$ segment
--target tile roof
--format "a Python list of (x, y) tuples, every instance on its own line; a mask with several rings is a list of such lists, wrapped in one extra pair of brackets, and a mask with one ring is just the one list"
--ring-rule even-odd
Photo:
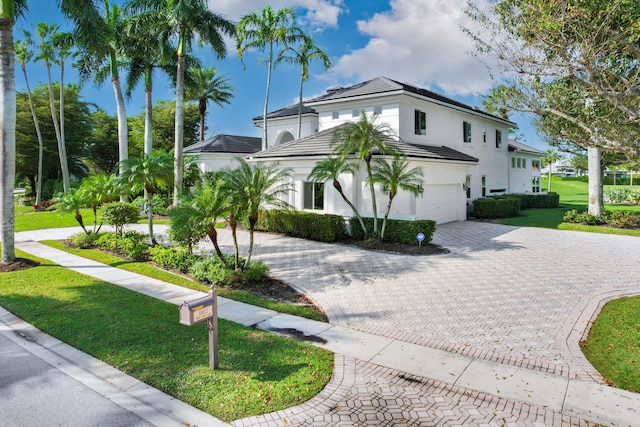
[(436, 93), (432, 91), (405, 83), (400, 82), (384, 77), (378, 77), (371, 80), (360, 83), (347, 87), (341, 87), (329, 88), (325, 94), (319, 96), (306, 101), (305, 104), (310, 105), (326, 101), (338, 100), (361, 96), (383, 94), (389, 92), (402, 91), (419, 95), (424, 97), (430, 99), (478, 114), (492, 119), (510, 123), (510, 126), (517, 127), (515, 123), (460, 102)]
[[(256, 159), (263, 159), (289, 157), (303, 157), (326, 156), (332, 154), (334, 145), (333, 140), (334, 132), (342, 126), (331, 128), (300, 139), (276, 146), (252, 155), (251, 158)], [(410, 158), (418, 158), (470, 162), (477, 162), (478, 159), (447, 147), (443, 146), (435, 146), (405, 143), (406, 142), (389, 139), (388, 142), (399, 149)]]
[(221, 134), (189, 146), (184, 149), (184, 153), (234, 153), (251, 154), (260, 151), (262, 147), (262, 140), (258, 137), (251, 137)]
[(509, 151), (517, 151), (515, 150), (529, 152), (535, 154), (545, 155), (546, 153), (545, 152), (535, 148), (519, 142), (511, 139), (508, 140), (508, 145)]
[[(295, 104), (290, 106), (276, 110), (267, 114), (267, 119), (281, 118), (285, 117), (298, 116), (299, 104)], [(316, 110), (303, 104), (302, 111), (302, 115), (308, 114), (312, 114), (317, 115)], [(262, 115), (253, 118), (252, 121), (261, 121), (263, 117)]]

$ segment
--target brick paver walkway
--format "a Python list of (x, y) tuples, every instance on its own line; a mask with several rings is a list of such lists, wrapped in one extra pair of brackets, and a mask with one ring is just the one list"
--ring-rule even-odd
[[(590, 321), (604, 301), (623, 295), (640, 294), (640, 239), (633, 237), (502, 226), (489, 223), (460, 222), (439, 225), (433, 242), (450, 249), (451, 254), (434, 256), (410, 256), (366, 251), (342, 245), (331, 245), (258, 233), (254, 256), (268, 264), (273, 275), (286, 281), (314, 299), (325, 309), (331, 323), (429, 347), (584, 380), (601, 381), (601, 377), (584, 358), (578, 345)], [(538, 408), (496, 402), (492, 397), (469, 397), (469, 392), (444, 389), (429, 380), (402, 379), (399, 373), (380, 375), (375, 366), (358, 361), (353, 367), (352, 386), (339, 404), (322, 416), (309, 414), (308, 419), (296, 418), (299, 425), (350, 425), (485, 425), (580, 425), (580, 421)], [(381, 387), (385, 403), (391, 395), (413, 407), (412, 395), (425, 399), (422, 411), (388, 411), (366, 397), (371, 387)], [(354, 407), (379, 407), (385, 419), (363, 421), (363, 412)], [(438, 414), (433, 403), (439, 399), (450, 402), (449, 417)], [(230, 236), (222, 229), (221, 242), (230, 251)]]

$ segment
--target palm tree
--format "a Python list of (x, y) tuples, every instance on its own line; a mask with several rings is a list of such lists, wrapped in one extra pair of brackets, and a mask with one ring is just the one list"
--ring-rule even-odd
[(56, 200), (56, 210), (61, 213), (73, 213), (76, 220), (87, 235), (91, 234), (86, 228), (84, 224), (82, 215), (79, 210), (87, 205), (84, 197), (78, 189), (72, 188), (69, 192), (64, 194)]
[[(182, 215), (186, 213), (190, 216), (186, 224), (193, 227), (196, 235), (206, 234), (213, 244), (216, 254), (225, 266), (227, 264), (218, 244), (216, 224), (227, 216), (230, 206), (230, 201), (229, 194), (223, 187), (220, 181), (211, 182), (207, 180), (203, 180), (193, 187), (189, 196), (186, 196), (180, 205), (170, 210), (170, 215)], [(172, 212), (176, 210), (176, 214)]]
[(346, 161), (346, 158), (333, 156), (321, 161), (316, 164), (308, 176), (308, 179), (312, 182), (325, 182), (331, 180), (334, 188), (337, 190), (342, 198), (352, 210), (354, 214), (358, 219), (366, 237), (367, 234), (366, 227), (362, 218), (355, 206), (346, 196), (343, 191), (341, 184), (338, 179), (341, 174), (348, 174), (355, 175), (357, 168), (357, 164)]
[(377, 206), (371, 167), (373, 152), (376, 151), (382, 154), (389, 154), (394, 155), (398, 153), (397, 149), (389, 143), (393, 131), (388, 125), (375, 123), (378, 116), (374, 113), (369, 120), (365, 112), (361, 111), (359, 121), (347, 123), (337, 128), (334, 134), (333, 140), (334, 148), (334, 154), (344, 158), (355, 153), (356, 158), (365, 162), (367, 173), (367, 183), (370, 189), (374, 222), (373, 229), (374, 236), (378, 234), (377, 217)]
[[(59, 27), (57, 24), (48, 24), (44, 22), (39, 22), (37, 28), (37, 33), (40, 40), (39, 49), (40, 51), (36, 58), (44, 63), (47, 71), (49, 93), (50, 109), (58, 146), (64, 192), (68, 193), (70, 189), (70, 181), (68, 163), (66, 152), (66, 147), (62, 138), (60, 127), (55, 107), (55, 100), (52, 83), (51, 72), (51, 63), (56, 61), (55, 52), (55, 47), (53, 39)], [(62, 84), (60, 90), (63, 90)]]
[(293, 64), (300, 65), (301, 69), (301, 75), (299, 93), (298, 116), (298, 123), (297, 138), (301, 138), (301, 129), (303, 98), (303, 85), (309, 78), (309, 65), (312, 60), (322, 60), (325, 71), (330, 68), (331, 62), (329, 58), (314, 42), (309, 36), (303, 35), (301, 41), (297, 47), (297, 49), (289, 45), (281, 52), (275, 64), (282, 61)]
[(279, 44), (293, 43), (300, 38), (301, 31), (294, 26), (295, 20), (295, 12), (287, 7), (275, 11), (267, 5), (257, 13), (251, 13), (243, 16), (238, 24), (236, 36), (237, 40), (237, 52), (244, 66), (243, 57), (245, 52), (250, 49), (256, 49), (262, 51), (267, 50), (267, 79), (265, 100), (264, 104), (262, 134), (263, 132), (262, 150), (268, 148), (267, 117), (272, 68), (274, 68), (274, 50)]
[(16, 18), (21, 16), (26, 12), (27, 4), (26, 0), (0, 0), (0, 56), (1, 60), (0, 81), (0, 164), (2, 180), (2, 195), (0, 199), (0, 211), (2, 218), (0, 241), (2, 245), (1, 263), (9, 263), (15, 261), (14, 228), (14, 197), (16, 148), (15, 137), (16, 115), (15, 66), (13, 34), (13, 27)]
[(247, 257), (243, 269), (248, 267), (252, 254), (254, 242), (254, 231), (259, 215), (259, 210), (269, 207), (278, 208), (288, 208), (289, 204), (279, 198), (293, 189), (292, 183), (287, 180), (293, 171), (289, 168), (280, 169), (279, 164), (268, 164), (262, 163), (250, 164), (241, 158), (235, 158), (240, 164), (235, 170), (225, 169), (223, 173), (232, 202), (238, 212), (246, 216), (249, 223), (250, 242)]
[(116, 201), (120, 195), (119, 187), (116, 182), (115, 175), (103, 173), (99, 173), (84, 179), (78, 191), (82, 200), (93, 210), (93, 233), (98, 232), (101, 227), (97, 223), (97, 215), (98, 209), (102, 204)]
[[(100, 10), (95, 1), (85, 1), (83, 5), (77, 4), (75, 9), (71, 9), (69, 5), (79, 3), (80, 0), (62, 1), (63, 9), (67, 16), (75, 20), (76, 24), (74, 36), (81, 52), (78, 64), (80, 75), (83, 80), (93, 77), (96, 83), (101, 84), (110, 75), (114, 91), (118, 123), (118, 135), (119, 161), (122, 162), (128, 158), (128, 134), (126, 111), (120, 79), (120, 70), (122, 55), (122, 46), (126, 44), (125, 17), (122, 9), (106, 0), (103, 1), (104, 7), (104, 15), (100, 15)], [(86, 13), (86, 16), (79, 16), (80, 13)]]
[(548, 192), (551, 192), (552, 172), (552, 167), (553, 163), (554, 163), (560, 159), (560, 155), (552, 149), (547, 149), (546, 156), (542, 158), (543, 162), (543, 166), (548, 166), (549, 170), (548, 171)]
[(34, 53), (30, 48), (32, 44), (31, 34), (27, 31), (23, 31), (25, 38), (24, 40), (20, 40), (15, 43), (15, 49), (16, 57), (21, 66), (25, 80), (30, 107), (31, 112), (38, 141), (38, 171), (36, 195), (36, 205), (40, 205), (41, 202), (43, 166), (43, 141), (39, 126), (39, 122), (36, 113), (27, 73), (26, 68), (26, 64), (30, 62), (34, 55)]
[(160, 151), (156, 151), (149, 155), (144, 154), (141, 158), (134, 157), (125, 160), (121, 166), (122, 171), (118, 178), (120, 182), (123, 186), (129, 186), (131, 192), (134, 193), (145, 190), (147, 197), (148, 223), (150, 239), (153, 245), (157, 245), (153, 232), (153, 194), (160, 188), (169, 187), (173, 176), (172, 166), (173, 162), (172, 156), (168, 153)]
[(194, 38), (197, 34), (200, 44), (210, 44), (220, 60), (226, 55), (226, 46), (222, 34), (232, 35), (236, 32), (234, 24), (209, 9), (206, 0), (132, 0), (129, 4), (129, 9), (152, 22), (157, 22), (161, 28), (166, 28), (163, 35), (164, 40), (173, 38), (177, 39), (176, 104), (175, 129), (174, 166), (174, 206), (179, 204), (179, 194), (182, 189), (183, 175), (184, 89), (186, 55), (190, 52)]
[(73, 54), (72, 50), (75, 44), (75, 42), (71, 33), (61, 33), (55, 32), (51, 38), (60, 68), (59, 104), (60, 130), (60, 146), (64, 148), (65, 152), (65, 160), (66, 158), (65, 120), (64, 115), (65, 110), (64, 95), (64, 89), (65, 61)]
[(234, 87), (228, 83), (228, 79), (224, 76), (218, 75), (216, 67), (191, 67), (188, 71), (191, 77), (192, 83), (187, 85), (187, 99), (191, 101), (198, 101), (200, 116), (200, 141), (204, 141), (205, 127), (205, 119), (208, 101), (210, 100), (222, 107), (224, 103), (229, 104), (233, 95)]
[(388, 200), (382, 227), (379, 239), (383, 240), (387, 221), (393, 200), (399, 190), (407, 191), (416, 196), (423, 194), (423, 172), (420, 167), (416, 167), (409, 169), (409, 164), (405, 156), (395, 155), (393, 160), (390, 164), (384, 159), (375, 159), (371, 179), (373, 183), (380, 183), (388, 194)]

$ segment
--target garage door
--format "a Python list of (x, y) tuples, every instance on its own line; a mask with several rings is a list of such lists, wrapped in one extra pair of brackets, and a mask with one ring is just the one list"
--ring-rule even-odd
[(434, 220), (438, 223), (452, 222), (458, 220), (459, 209), (464, 207), (459, 206), (460, 202), (460, 198), (461, 186), (457, 184), (442, 184), (438, 185), (425, 185), (423, 198), (417, 200), (421, 202), (416, 205), (417, 216), (428, 219)]

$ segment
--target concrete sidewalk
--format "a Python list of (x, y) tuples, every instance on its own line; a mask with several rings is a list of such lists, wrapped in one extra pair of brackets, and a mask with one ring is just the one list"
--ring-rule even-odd
[[(569, 416), (607, 425), (637, 425), (640, 418), (640, 395), (591, 382), (583, 381), (448, 352), (356, 330), (281, 314), (272, 311), (219, 297), (219, 316), (241, 324), (279, 333), (292, 335), (347, 357), (395, 370), (417, 377), (431, 379), (450, 386), (495, 396), (512, 401), (524, 403)], [(15, 243), (18, 249), (49, 260), (78, 272), (178, 305), (184, 301), (197, 298), (205, 294), (104, 265), (60, 251), (30, 240), (24, 235)], [(38, 239), (44, 239), (46, 233), (38, 233)], [(82, 366), (91, 372), (92, 364)], [(209, 422), (199, 425), (215, 425)], [(53, 231), (52, 236), (60, 233)], [(101, 375), (99, 371), (93, 375)]]

